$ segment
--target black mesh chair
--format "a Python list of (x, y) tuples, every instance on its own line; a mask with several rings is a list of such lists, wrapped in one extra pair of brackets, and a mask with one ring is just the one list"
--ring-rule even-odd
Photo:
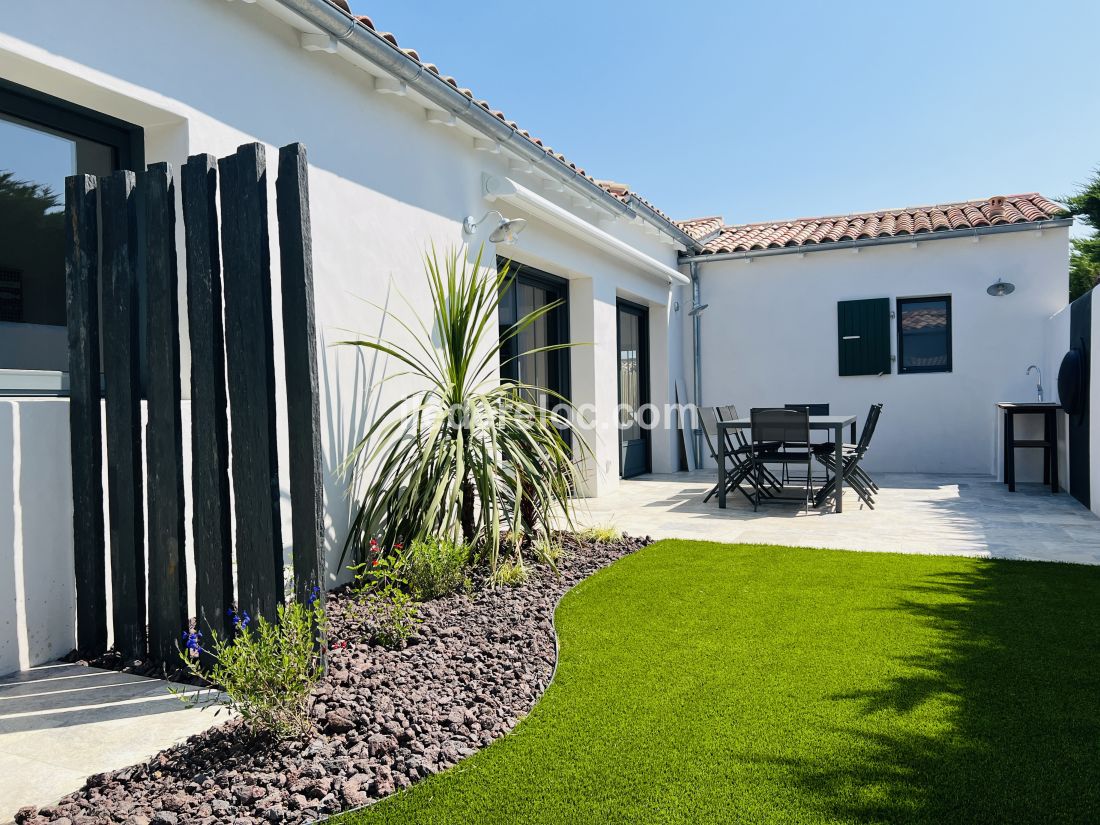
[[(740, 485), (752, 474), (751, 448), (746, 447), (735, 447), (727, 442), (726, 455), (729, 464), (726, 475), (726, 495), (736, 489), (741, 492), (749, 501), (753, 500), (751, 494)], [(719, 429), (718, 431), (719, 410), (714, 407), (699, 408), (699, 416), (702, 430), (706, 445), (713, 459), (718, 462)], [(708, 502), (719, 490), (717, 482), (705, 496), (704, 503)]]
[[(794, 410), (805, 410), (809, 416), (826, 416), (830, 415), (830, 404), (826, 403), (822, 404), (785, 404), (783, 409)], [(790, 478), (786, 466), (783, 471), (785, 480), (796, 481), (804, 481), (800, 478)], [(812, 465), (809, 472), (813, 472)], [(824, 480), (828, 480), (827, 474)]]
[[(748, 453), (751, 449), (751, 445), (743, 429), (727, 429), (726, 433), (727, 445), (727, 451), (732, 452), (738, 450)], [(770, 486), (763, 489), (764, 494), (770, 497), (779, 492), (782, 486), (782, 481), (765, 466), (763, 472), (764, 477)], [(735, 420), (740, 417), (735, 405), (721, 405), (716, 408), (721, 420)], [(770, 446), (777, 448), (783, 446), (777, 442)]]
[[(884, 404), (879, 403), (871, 405), (858, 442), (854, 444), (842, 444), (842, 457), (845, 482), (854, 489), (861, 499), (870, 509), (874, 510), (874, 495), (880, 488), (861, 465), (862, 460), (868, 451)], [(824, 465), (832, 477), (817, 495), (817, 502), (821, 503), (835, 490), (837, 470), (835, 452), (835, 441), (813, 446), (813, 452), (816, 459)]]
[(808, 511), (813, 496), (811, 466), (813, 455), (809, 448), (809, 413), (805, 410), (796, 410), (763, 408), (751, 410), (752, 479), (754, 484), (753, 502), (755, 511), (762, 499), (761, 490), (766, 464), (806, 464), (805, 488), (803, 498)]

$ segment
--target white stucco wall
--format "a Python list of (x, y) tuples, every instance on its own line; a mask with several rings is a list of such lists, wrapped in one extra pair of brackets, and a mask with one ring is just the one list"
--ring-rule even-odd
[[(0, 675), (53, 660), (70, 652), (76, 644), (76, 604), (72, 519), (73, 513), (68, 400), (63, 398), (0, 398)], [(190, 480), (190, 402), (183, 401), (181, 415), (185, 479)], [(104, 491), (103, 514), (106, 536), (109, 522), (107, 467), (104, 463), (102, 482)], [(193, 556), (186, 559), (191, 586), (189, 616), (195, 613), (194, 586), (195, 574)], [(188, 498), (185, 502), (186, 543), (191, 546), (193, 505)], [(109, 607), (107, 611), (108, 640), (113, 640), (113, 618)], [(110, 569), (110, 547), (104, 546), (105, 569)], [(103, 444), (106, 440), (105, 409), (101, 414)], [(148, 418), (145, 402), (141, 406), (143, 426)], [(112, 584), (108, 574), (106, 585), (109, 599)], [(147, 527), (147, 499), (142, 502)], [(147, 496), (147, 482), (142, 483)]]
[[(404, 312), (427, 305), (422, 256), (431, 243), (441, 250), (463, 243), (462, 218), (496, 208), (515, 216), (519, 210), (486, 203), (482, 191), (482, 174), (507, 175), (667, 265), (675, 265), (677, 249), (637, 223), (603, 217), (545, 186), (538, 176), (509, 170), (507, 155), (476, 151), (471, 132), (428, 124), (422, 102), (373, 92), (371, 77), (337, 55), (302, 50), (298, 31), (257, 4), (226, 3), (222, 0), (115, 0), (108, 15), (100, 4), (65, 0), (14, 6), (0, 22), (0, 77), (144, 127), (146, 162), (169, 161), (177, 170), (191, 153), (227, 155), (247, 141), (267, 144), (274, 262), (278, 260), (274, 227), (276, 147), (299, 140), (309, 151), (317, 325), (322, 344), (319, 363), (327, 539), (332, 574), (345, 536), (351, 501), (337, 467), (380, 408), (408, 386), (398, 382), (376, 387), (389, 368), (383, 359), (331, 345), (352, 331), (379, 332), (382, 322), (371, 302)], [(669, 284), (528, 215), (530, 223), (516, 245), (498, 251), (569, 280), (572, 339), (591, 343), (571, 353), (573, 400), (594, 403), (599, 426), (592, 440), (596, 460), (586, 469), (588, 494), (604, 493), (618, 484), (615, 300), (621, 295), (649, 306), (653, 402), (664, 403), (683, 358), (679, 315), (669, 309)], [(51, 497), (4, 495), (0, 472), (0, 565), (14, 556), (13, 523), (33, 532), (40, 521), (52, 532), (37, 545), (63, 578), (71, 569), (71, 522), (55, 502), (69, 506), (67, 414), (49, 418), (53, 434), (23, 451), (54, 484)], [(675, 433), (663, 430), (652, 437), (654, 470), (675, 470)], [(45, 402), (19, 402), (13, 407), (27, 432), (27, 417), (47, 419)], [(282, 459), (283, 535), (289, 542), (288, 484)], [(279, 323), (275, 323), (278, 393), (284, 397)], [(0, 450), (12, 450), (10, 427), (0, 428)], [(279, 415), (281, 456), (286, 454), (285, 416)], [(183, 347), (183, 389), (189, 391), (187, 348)], [(181, 284), (181, 315), (186, 330), (186, 305)], [(177, 225), (182, 274), (182, 220)], [(280, 312), (276, 279), (275, 312)], [(490, 246), (485, 261), (496, 259)]]
[(67, 401), (49, 399), (23, 400), (0, 399), (0, 674), (62, 656), (74, 647), (74, 574), (72, 548), (72, 506)]
[[(1067, 229), (1054, 228), (959, 239), (923, 240), (917, 243), (864, 247), (858, 253), (844, 249), (701, 264), (702, 301), (711, 305), (702, 318), (703, 400), (706, 405), (733, 403), (746, 412), (750, 407), (802, 403), (829, 403), (835, 413), (856, 413), (861, 425), (871, 402), (883, 402), (885, 406), (866, 465), (879, 471), (986, 474), (995, 472), (997, 423), (993, 404), (1003, 400), (1034, 400), (1034, 378), (1024, 375), (1028, 364), (1045, 365), (1047, 319), (1066, 304)], [(898, 375), (896, 362), (888, 376), (838, 376), (837, 301), (881, 297), (895, 298), (950, 295), (952, 300), (953, 371), (948, 373)], [(1015, 293), (997, 299), (986, 294), (986, 287), (999, 278), (1016, 284)], [(1020, 452), (1020, 479), (1035, 477), (1040, 458)], [(1051, 388), (1057, 371), (1043, 370), (1046, 387)], [(892, 321), (892, 353), (897, 354), (896, 327)]]

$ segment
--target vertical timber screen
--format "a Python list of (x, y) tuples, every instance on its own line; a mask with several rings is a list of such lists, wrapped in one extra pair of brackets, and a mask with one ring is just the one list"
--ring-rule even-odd
[[(179, 634), (188, 621), (187, 548), (185, 544), (185, 489), (192, 493), (196, 619), (203, 632), (225, 635), (232, 630), (225, 616), (232, 605), (272, 620), (285, 597), (276, 429), (275, 358), (265, 153), (260, 144), (248, 144), (220, 162), (208, 155), (193, 155), (181, 170), (191, 375), (191, 487), (185, 485), (181, 391), (175, 184), (169, 164), (155, 164), (138, 173), (122, 171), (103, 178), (77, 175), (66, 180), (66, 263), (71, 395), (70, 402), (78, 650), (87, 657), (103, 653), (108, 646), (107, 610), (113, 615), (113, 646), (127, 658), (167, 665), (175, 660)], [(295, 594), (302, 599), (324, 582), (317, 362), (307, 171), (305, 148), (295, 143), (280, 150), (277, 198), (287, 402)], [(145, 328), (148, 387), (141, 386), (140, 328)], [(103, 465), (108, 478), (109, 530), (103, 525)], [(149, 296), (143, 316), (137, 297), (141, 281)], [(102, 409), (106, 419), (106, 457), (100, 434)], [(148, 409), (142, 436), (142, 389)], [(106, 566), (105, 532), (109, 536), (110, 570)], [(148, 493), (148, 536), (143, 516)], [(147, 473), (141, 467), (145, 438)], [(110, 574), (111, 605), (105, 595)], [(230, 513), (236, 516), (236, 545)]]

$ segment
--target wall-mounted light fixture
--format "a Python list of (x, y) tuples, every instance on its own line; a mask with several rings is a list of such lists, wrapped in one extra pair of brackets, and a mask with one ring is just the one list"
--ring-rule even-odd
[(1005, 296), (1010, 294), (1016, 289), (1013, 283), (1004, 281), (999, 278), (996, 282), (987, 287), (987, 292), (990, 296), (999, 297)]
[(513, 243), (517, 235), (521, 233), (528, 222), (522, 218), (507, 219), (498, 211), (494, 210), (488, 212), (476, 221), (472, 215), (467, 216), (463, 222), (463, 233), (470, 236), (475, 234), (479, 225), (492, 215), (498, 216), (500, 222), (489, 235), (489, 241), (496, 244), (509, 244)]

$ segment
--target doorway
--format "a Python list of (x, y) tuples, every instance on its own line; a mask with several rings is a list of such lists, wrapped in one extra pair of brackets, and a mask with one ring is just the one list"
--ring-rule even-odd
[(617, 305), (618, 387), (620, 418), (620, 476), (627, 479), (651, 471), (650, 429), (642, 426), (638, 411), (649, 403), (649, 372), (648, 311), (645, 307), (620, 299)]

